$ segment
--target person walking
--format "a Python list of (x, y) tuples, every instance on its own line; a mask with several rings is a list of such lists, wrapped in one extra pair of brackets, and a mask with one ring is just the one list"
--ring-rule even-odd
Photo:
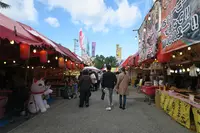
[(122, 74), (121, 72), (118, 77), (118, 81), (116, 86), (116, 90), (119, 95), (119, 104), (121, 105), (118, 107), (124, 110), (126, 106), (126, 97), (128, 94), (128, 92), (129, 80), (130, 82), (129, 77), (124, 67), (120, 70), (122, 70)]
[(92, 81), (92, 91), (96, 91), (97, 77), (96, 79), (95, 72), (91, 71), (90, 70), (89, 74)]
[(91, 93), (90, 91), (90, 87), (92, 83), (92, 81), (89, 75), (89, 74), (88, 70), (84, 70), (82, 74), (83, 74), (80, 79), (78, 86), (80, 87), (80, 102), (79, 107), (83, 107), (83, 106), (85, 102), (85, 106), (88, 107), (89, 107), (89, 98)]
[[(105, 94), (105, 88), (104, 88), (101, 86), (102, 96), (101, 94), (101, 99), (104, 100)], [(102, 84), (103, 76), (103, 75), (106, 71), (107, 70), (103, 70), (103, 74), (101, 76), (100, 81), (100, 85)]]
[(102, 88), (105, 88), (105, 93), (108, 99), (108, 107), (106, 109), (107, 111), (111, 111), (112, 109), (111, 107), (113, 106), (112, 99), (113, 94), (113, 90), (117, 82), (117, 79), (115, 74), (111, 72), (111, 66), (109, 65), (107, 65), (107, 73), (106, 71), (103, 75), (102, 84)]

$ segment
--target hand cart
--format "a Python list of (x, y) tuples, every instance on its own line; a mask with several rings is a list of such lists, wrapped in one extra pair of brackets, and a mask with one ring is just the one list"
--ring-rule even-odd
[(156, 86), (142, 86), (141, 88), (141, 92), (145, 94), (145, 98), (144, 102), (148, 102), (149, 105), (151, 105), (151, 100), (152, 102), (155, 98), (155, 95), (156, 89), (160, 88)]

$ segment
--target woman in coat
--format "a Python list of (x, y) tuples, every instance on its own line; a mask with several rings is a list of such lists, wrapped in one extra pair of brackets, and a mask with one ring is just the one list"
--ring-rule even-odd
[(126, 97), (128, 94), (128, 89), (129, 83), (130, 79), (129, 81), (129, 76), (124, 67), (120, 70), (122, 70), (122, 73), (119, 74), (117, 83), (116, 90), (118, 92), (119, 96), (119, 100), (120, 106), (118, 107), (124, 110), (126, 105)]

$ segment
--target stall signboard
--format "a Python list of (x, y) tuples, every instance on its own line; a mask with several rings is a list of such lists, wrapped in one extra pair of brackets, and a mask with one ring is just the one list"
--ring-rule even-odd
[(156, 1), (154, 5), (150, 12), (148, 13), (143, 22), (138, 32), (139, 36), (139, 62), (142, 62), (155, 56), (156, 54), (157, 45), (157, 41), (159, 36), (159, 33), (161, 25), (161, 5), (159, 1)]
[(161, 32), (162, 48), (163, 46), (162, 52), (164, 53), (168, 53), (188, 46), (194, 44), (200, 43), (200, 0), (162, 0), (162, 21)]
[(197, 133), (200, 133), (200, 109), (194, 108), (192, 108), (193, 113), (195, 122), (196, 129)]
[(160, 97), (161, 99), (160, 104), (164, 111), (168, 114), (175, 120), (184, 126), (188, 128), (190, 128), (191, 124), (190, 117), (190, 113), (191, 105), (183, 101), (181, 101), (181, 100), (168, 95), (169, 94), (161, 93), (161, 97)]

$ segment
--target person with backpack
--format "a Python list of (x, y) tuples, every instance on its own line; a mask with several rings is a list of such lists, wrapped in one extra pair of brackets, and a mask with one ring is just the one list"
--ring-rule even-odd
[(124, 67), (121, 69), (122, 73), (120, 73), (118, 77), (118, 81), (116, 86), (116, 90), (119, 95), (119, 100), (120, 106), (118, 107), (124, 110), (126, 106), (126, 98), (128, 94), (128, 90), (129, 82), (130, 81), (129, 76)]
[(80, 102), (79, 107), (82, 108), (85, 102), (85, 106), (88, 107), (89, 107), (89, 98), (91, 94), (90, 89), (90, 85), (91, 87), (92, 82), (91, 78), (90, 78), (88, 70), (84, 70), (82, 74), (83, 74), (80, 79), (79, 82), (78, 86), (80, 87)]

